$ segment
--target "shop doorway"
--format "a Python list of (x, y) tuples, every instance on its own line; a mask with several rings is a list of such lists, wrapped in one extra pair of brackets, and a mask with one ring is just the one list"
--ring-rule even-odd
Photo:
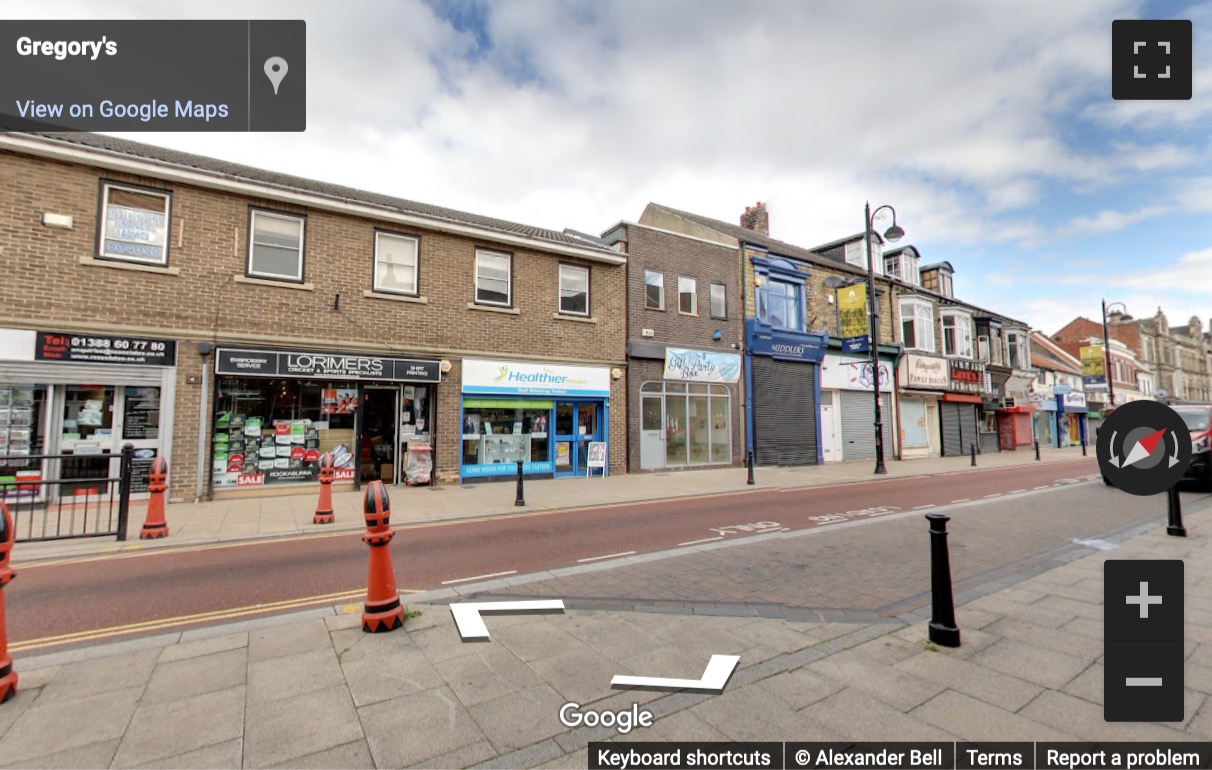
[(563, 402), (557, 401), (555, 405), (555, 476), (585, 475), (588, 455), (588, 444), (592, 441), (602, 441), (602, 410), (600, 402)]
[(359, 475), (363, 483), (379, 480), (392, 485), (398, 477), (398, 446), (397, 427), (399, 423), (399, 386), (365, 386), (362, 391), (361, 405), (360, 448)]

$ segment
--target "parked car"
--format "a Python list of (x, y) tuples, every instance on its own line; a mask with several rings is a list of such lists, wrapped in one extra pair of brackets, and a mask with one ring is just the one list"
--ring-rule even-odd
[(1212, 404), (1183, 404), (1170, 407), (1180, 415), (1190, 431), (1192, 444), (1192, 461), (1183, 479), (1198, 481), (1212, 489), (1212, 435)]

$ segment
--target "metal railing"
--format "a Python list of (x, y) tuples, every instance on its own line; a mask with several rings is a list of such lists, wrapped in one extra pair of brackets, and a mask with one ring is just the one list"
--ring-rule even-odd
[[(89, 466), (99, 459), (110, 460), (111, 455), (0, 455), (0, 465), (40, 469), (39, 478), (18, 478), (0, 483), (0, 498), (6, 503), (13, 518), (16, 542), (44, 541), (77, 538), (115, 536), (120, 541), (125, 541), (129, 515), (134, 453), (134, 445), (126, 444), (120, 454), (120, 468), (118, 477), (90, 476)], [(52, 478), (41, 478), (43, 473)]]

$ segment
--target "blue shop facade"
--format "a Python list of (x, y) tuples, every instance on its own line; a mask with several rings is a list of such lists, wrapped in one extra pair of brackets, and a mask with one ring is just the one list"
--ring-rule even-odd
[(783, 466), (821, 464), (823, 459), (819, 413), (820, 393), (820, 368), (828, 343), (828, 335), (775, 329), (756, 318), (748, 318), (745, 326), (746, 442), (756, 465)]

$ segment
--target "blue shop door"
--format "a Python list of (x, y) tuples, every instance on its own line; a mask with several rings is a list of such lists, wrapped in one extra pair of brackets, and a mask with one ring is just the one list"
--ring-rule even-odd
[[(554, 476), (584, 475), (586, 471), (586, 460), (588, 456), (588, 444), (592, 441), (602, 441), (602, 413), (601, 402), (563, 402), (557, 401), (555, 407), (554, 454)], [(602, 469), (596, 469), (594, 474), (600, 474)]]

